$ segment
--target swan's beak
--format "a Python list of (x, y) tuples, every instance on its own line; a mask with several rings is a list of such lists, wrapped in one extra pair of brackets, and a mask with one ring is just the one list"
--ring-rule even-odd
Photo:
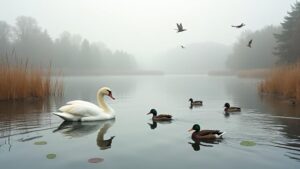
[(112, 96), (112, 92), (109, 92), (108, 96), (112, 99), (114, 100), (116, 99)]
[(193, 130), (193, 129), (189, 129), (188, 132), (194, 131)]

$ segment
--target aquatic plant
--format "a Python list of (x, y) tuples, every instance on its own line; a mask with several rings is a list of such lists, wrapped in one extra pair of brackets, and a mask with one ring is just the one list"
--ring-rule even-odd
[(266, 79), (261, 82), (258, 87), (260, 93), (264, 93), (277, 95), (287, 97), (285, 98), (293, 99), (299, 101), (300, 101), (300, 62), (297, 63), (292, 65), (283, 66), (278, 68), (274, 68)]
[(62, 82), (60, 74), (53, 77), (50, 63), (48, 68), (39, 67), (35, 67), (30, 65), (28, 59), (23, 60), (15, 55), (11, 54), (10, 55), (6, 54), (4, 57), (0, 55), (0, 100), (10, 100), (32, 98), (45, 98), (52, 95), (62, 95), (63, 89)]

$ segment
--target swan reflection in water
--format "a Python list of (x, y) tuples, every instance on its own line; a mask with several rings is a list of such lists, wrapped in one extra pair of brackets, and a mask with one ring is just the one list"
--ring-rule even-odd
[(157, 128), (157, 123), (164, 125), (165, 124), (169, 124), (173, 122), (171, 121), (156, 121), (152, 120), (152, 123), (147, 123), (153, 131), (155, 129)]
[(188, 145), (189, 143), (192, 147), (194, 151), (198, 151), (200, 150), (200, 146), (207, 147), (214, 147), (212, 146), (218, 144), (223, 140), (221, 139), (191, 139), (195, 142), (188, 142)]
[(111, 136), (110, 138), (105, 140), (104, 136), (109, 128), (114, 125), (115, 120), (113, 118), (112, 120), (89, 122), (79, 122), (65, 121), (56, 129), (52, 132), (58, 132), (65, 136), (69, 138), (78, 138), (86, 136), (98, 131), (96, 142), (98, 147), (102, 150), (103, 150), (111, 148), (112, 140), (113, 140), (115, 136)]

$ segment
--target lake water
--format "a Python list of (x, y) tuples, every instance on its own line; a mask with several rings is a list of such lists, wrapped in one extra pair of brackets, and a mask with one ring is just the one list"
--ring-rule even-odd
[[(256, 88), (259, 80), (253, 79), (241, 79), (234, 77), (189, 76), (169, 76), (110, 76), (68, 77), (64, 78), (64, 96), (60, 98), (52, 98), (45, 102), (36, 100), (9, 102), (0, 102), (0, 163), (2, 169), (36, 169), (69, 168), (76, 169), (91, 168), (132, 169), (136, 168), (151, 169), (169, 168), (178, 169), (186, 168), (190, 169), (209, 168), (242, 168), (246, 169), (261, 168), (267, 169), (300, 168), (300, 106), (291, 106), (282, 99), (258, 95)], [(116, 119), (108, 121), (84, 123), (65, 123), (58, 117), (51, 114), (66, 102), (71, 100), (80, 99), (96, 103), (96, 91), (103, 86), (110, 86), (116, 100), (106, 99), (116, 112)], [(196, 143), (190, 138), (191, 134), (186, 131), (195, 123), (199, 123), (202, 129), (218, 129), (226, 132), (223, 139), (212, 142), (204, 142)], [(171, 123), (157, 124), (153, 123), (150, 115), (146, 115), (152, 107), (160, 113), (172, 114), (175, 118)], [(228, 115), (224, 115), (223, 106), (225, 102), (242, 107), (242, 112)], [(203, 100), (204, 106), (190, 109), (188, 98)], [(255, 142), (256, 146), (244, 146), (240, 144), (243, 140)], [(101, 158), (101, 163), (88, 163), (90, 158)], [(56, 154), (55, 159), (48, 159), (47, 154)]]

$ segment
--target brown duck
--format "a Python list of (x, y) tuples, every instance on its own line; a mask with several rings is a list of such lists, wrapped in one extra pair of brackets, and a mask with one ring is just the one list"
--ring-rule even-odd
[(191, 131), (195, 131), (192, 134), (191, 138), (194, 140), (197, 139), (195, 140), (208, 139), (213, 139), (222, 138), (222, 135), (226, 133), (224, 132), (219, 131), (221, 130), (200, 130), (200, 125), (198, 124), (194, 124), (192, 128), (192, 129), (188, 130)]
[(167, 114), (163, 114), (157, 115), (157, 111), (155, 109), (151, 109), (149, 113), (147, 113), (147, 115), (152, 114), (153, 115), (152, 120), (155, 121), (171, 121), (172, 120), (172, 116)]
[(241, 108), (239, 107), (231, 107), (229, 103), (225, 103), (224, 107), (225, 107), (224, 111), (227, 112), (240, 112), (241, 110)]
[(201, 101), (195, 101), (191, 98), (188, 100), (190, 101), (190, 105), (193, 106), (202, 106), (203, 104), (203, 102)]

